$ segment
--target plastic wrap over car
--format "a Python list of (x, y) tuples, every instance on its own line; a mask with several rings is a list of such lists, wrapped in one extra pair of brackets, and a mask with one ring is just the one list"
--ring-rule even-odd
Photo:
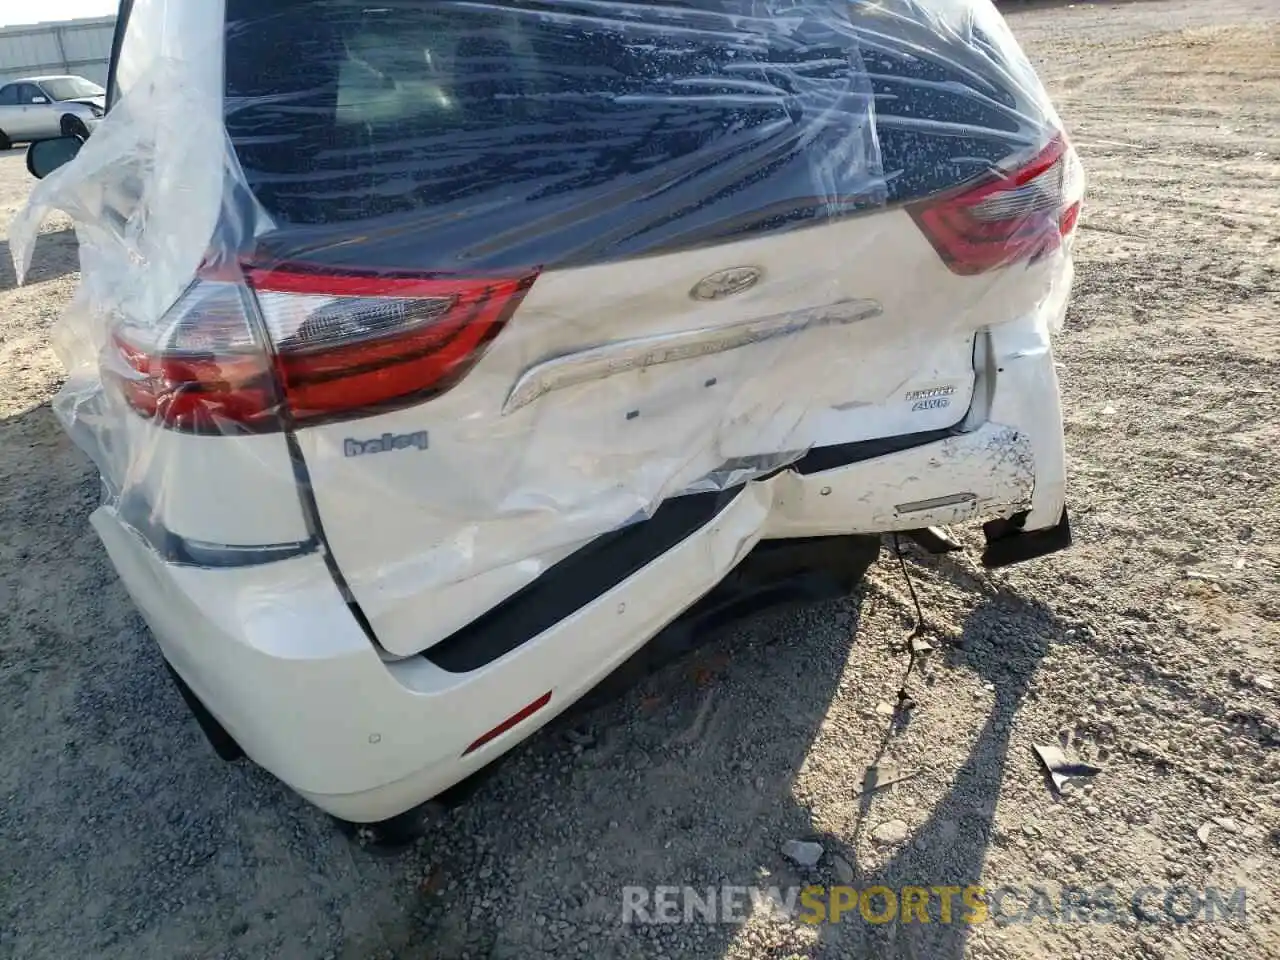
[[(198, 4), (137, 0), (131, 18), (149, 26), (121, 53), (115, 102), (78, 157), (37, 185), (9, 233), (20, 277), (45, 213), (62, 209), (76, 221), (82, 282), (54, 338), (68, 375), (54, 408), (71, 435), (99, 465), (112, 507), (152, 543), (160, 526), (188, 545), (166, 559), (202, 564), (201, 548), (326, 550), (329, 537), (358, 538), (363, 514), (379, 548), (336, 553), (345, 580), (388, 601), (516, 563), (527, 578), (577, 544), (651, 515), (669, 497), (741, 484), (786, 468), (820, 441), (812, 413), (875, 405), (995, 316), (1038, 315), (1046, 329), (1059, 321), (1070, 279), (1065, 220), (1078, 210), (1077, 165), (1062, 160), (1062, 129), (1033, 71), (989, 0), (690, 0), (686, 2), (321, 0)], [(884, 289), (860, 289), (857, 270), (889, 249), (882, 214), (910, 215), (969, 293), (943, 296), (908, 263), (878, 267)], [(940, 301), (904, 341), (898, 301)], [(380, 535), (379, 523), (414, 534)]]

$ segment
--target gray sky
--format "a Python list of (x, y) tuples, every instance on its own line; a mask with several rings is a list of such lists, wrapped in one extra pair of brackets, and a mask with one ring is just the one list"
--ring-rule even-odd
[(117, 0), (0, 0), (0, 26), (35, 22), (64, 20), (79, 17), (99, 16), (116, 13), (118, 5)]

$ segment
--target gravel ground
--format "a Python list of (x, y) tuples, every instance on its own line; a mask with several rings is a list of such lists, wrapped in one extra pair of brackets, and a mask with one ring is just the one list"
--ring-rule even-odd
[[(1051, 86), (1092, 178), (1078, 251), (1077, 296), (1060, 345), (1077, 546), (1067, 553), (991, 576), (969, 559), (909, 558), (937, 649), (911, 689), (918, 706), (906, 716), (888, 716), (907, 662), (900, 649), (913, 619), (902, 571), (885, 558), (852, 600), (755, 619), (609, 705), (546, 729), (416, 849), (396, 859), (372, 857), (261, 771), (216, 762), (164, 676), (159, 658), (86, 522), (98, 494), (92, 471), (64, 437), (46, 406), (60, 374), (47, 345), (48, 328), (75, 284), (75, 245), (65, 222), (50, 223), (37, 254), (33, 285), (15, 291), (5, 242), (0, 249), (0, 957), (591, 957), (1280, 958), (1280, 627), (1279, 427), (1274, 411), (1280, 357), (1280, 7), (1262, 0), (1148, 0), (1140, 3), (1040, 5), (1014, 9), (1010, 19)], [(623, 885), (835, 883), (852, 883), (1115, 887), (1125, 905), (1131, 891), (1177, 885), (1247, 889), (1248, 921), (1127, 922), (811, 926), (753, 915), (745, 924), (622, 925)], [(1030, 752), (1032, 743), (1062, 744), (1104, 772), (1055, 799)], [(19, 152), (0, 155), (0, 216), (7, 220), (29, 188)], [(816, 840), (825, 852), (815, 867), (797, 867), (780, 853), (787, 840)], [(911, 777), (880, 792), (858, 795), (871, 763)]]

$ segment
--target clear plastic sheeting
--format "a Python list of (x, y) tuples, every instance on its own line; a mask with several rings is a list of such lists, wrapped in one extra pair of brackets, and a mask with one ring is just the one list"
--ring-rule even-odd
[(973, 334), (988, 324), (1032, 316), (1047, 329), (1060, 321), (1070, 277), (1066, 240), (1079, 207), (1079, 168), (1038, 80), (988, 0), (692, 0), (667, 3), (227, 0), (225, 5), (138, 0), (126, 29), (114, 103), (76, 159), (38, 185), (9, 232), (20, 277), (46, 210), (69, 212), (81, 242), (82, 287), (58, 326), (57, 347), (69, 373), (55, 410), (102, 471), (113, 508), (142, 535), (204, 545), (169, 559), (198, 563), (211, 545), (270, 560), (288, 543), (320, 548), (373, 624), (436, 590), (475, 581), (509, 592), (596, 536), (647, 517), (677, 494), (731, 488), (786, 468), (812, 448), (936, 429), (961, 421), (972, 385)]

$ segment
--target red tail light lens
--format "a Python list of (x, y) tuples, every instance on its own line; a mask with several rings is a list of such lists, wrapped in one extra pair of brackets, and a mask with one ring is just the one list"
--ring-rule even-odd
[(910, 206), (909, 212), (954, 274), (973, 275), (1032, 258), (1054, 250), (1073, 231), (1081, 204), (1082, 178), (1078, 160), (1063, 137), (1056, 137), (1038, 154), (1008, 171)]
[[(454, 386), (471, 369), (523, 299), (536, 276), (472, 279), (325, 273), (297, 268), (247, 269), (248, 286), (222, 280), (197, 280), (170, 311), (160, 331), (118, 331), (114, 342), (118, 354), (104, 365), (104, 374), (136, 411), (169, 427), (203, 433), (280, 429), (284, 411), (297, 424), (340, 418), (425, 400)], [(261, 344), (248, 315), (254, 294), (272, 343)]]
[(451, 388), (475, 365), (487, 344), (503, 329), (535, 277), (473, 280), (335, 275), (275, 269), (250, 271), (249, 277), (276, 347), (276, 371), (291, 415), (300, 422), (427, 398)]
[(134, 410), (159, 424), (190, 432), (209, 433), (278, 429), (279, 400), (267, 350), (255, 339), (248, 317), (248, 292), (238, 284), (219, 281), (197, 281), (178, 299), (157, 329), (117, 328), (113, 342), (101, 365), (104, 383), (112, 385)]

